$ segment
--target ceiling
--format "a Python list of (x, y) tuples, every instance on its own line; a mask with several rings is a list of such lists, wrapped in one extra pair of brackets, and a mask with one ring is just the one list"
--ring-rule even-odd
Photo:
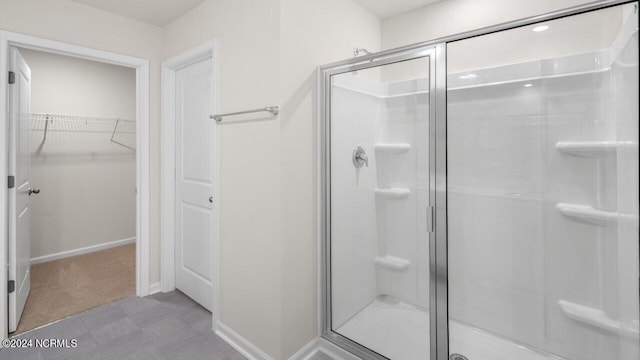
[(377, 16), (382, 19), (402, 13), (444, 0), (354, 0)]
[(206, 0), (110, 0), (71, 0), (71, 1), (89, 6), (154, 25), (161, 27), (165, 26), (194, 8)]
[[(71, 1), (144, 22), (153, 25), (163, 27), (175, 20), (205, 1), (206, 0), (92, 0), (71, 0)], [(354, 0), (377, 16), (382, 19), (438, 2), (444, 0)]]

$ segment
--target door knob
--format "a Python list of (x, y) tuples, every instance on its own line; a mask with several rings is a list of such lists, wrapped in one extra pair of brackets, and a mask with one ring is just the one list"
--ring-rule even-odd
[(34, 189), (30, 189), (28, 190), (28, 194), (29, 196), (33, 194), (38, 194), (40, 193), (40, 189), (36, 189), (38, 188)]
[(209, 198), (209, 202), (212, 203), (213, 203), (213, 196), (212, 196)]

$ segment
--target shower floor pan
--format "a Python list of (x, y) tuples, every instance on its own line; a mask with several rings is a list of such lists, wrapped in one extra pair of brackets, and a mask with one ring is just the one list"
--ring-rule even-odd
[[(340, 327), (336, 332), (394, 360), (406, 360), (429, 359), (429, 349), (427, 339), (429, 339), (429, 315), (427, 311), (389, 296), (380, 296)], [(534, 351), (494, 335), (458, 322), (452, 321), (450, 325), (450, 349), (452, 353), (462, 354), (470, 360), (564, 360), (559, 357)]]

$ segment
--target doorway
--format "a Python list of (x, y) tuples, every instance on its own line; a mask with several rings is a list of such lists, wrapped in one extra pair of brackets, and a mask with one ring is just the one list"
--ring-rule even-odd
[[(10, 208), (16, 215), (15, 235), (9, 241), (10, 258), (20, 265), (22, 257), (30, 262), (31, 267), (10, 266), (12, 279), (16, 279), (15, 293), (9, 292), (10, 322), (9, 331), (15, 335), (135, 293), (136, 174), (135, 69), (22, 48), (11, 48), (12, 60), (18, 61), (16, 82), (9, 87), (12, 104), (24, 103), (29, 112), (13, 118), (10, 126), (11, 138), (17, 140), (15, 145), (10, 141), (12, 172), (16, 177), (15, 198), (23, 201)], [(21, 155), (23, 146), (29, 149), (26, 155)], [(31, 76), (26, 79), (26, 69)], [(22, 189), (28, 187), (26, 195)]]
[(163, 150), (162, 157), (163, 167), (162, 240), (161, 273), (162, 291), (180, 290), (214, 314), (214, 328), (215, 322), (217, 290), (219, 193), (218, 188), (218, 124), (211, 117), (216, 108), (216, 63), (215, 42), (210, 42), (163, 62), (163, 85)]
[[(19, 48), (28, 51), (34, 50), (50, 54), (64, 55), (77, 59), (89, 60), (133, 69), (135, 80), (135, 92), (133, 120), (132, 129), (114, 134), (110, 125), (111, 133), (107, 134), (107, 142), (114, 141), (135, 148), (134, 163), (134, 182), (133, 195), (135, 207), (134, 234), (135, 240), (126, 237), (121, 244), (131, 243), (130, 247), (135, 247), (133, 258), (129, 257), (135, 268), (135, 274), (131, 282), (135, 284), (135, 294), (142, 296), (149, 295), (149, 245), (148, 241), (149, 223), (149, 153), (148, 149), (149, 139), (149, 62), (145, 60), (96, 50), (14, 33), (0, 31), (0, 67), (2, 71), (0, 78), (7, 85), (0, 87), (0, 108), (3, 114), (8, 114), (11, 107), (7, 100), (10, 87), (9, 65), (10, 53)], [(2, 152), (0, 172), (11, 186), (9, 162), (9, 155), (16, 152), (8, 152), (10, 141), (8, 129), (3, 129), (0, 138)], [(53, 126), (47, 129), (47, 136), (53, 143), (51, 132), (56, 126), (50, 117), (47, 123), (47, 113), (31, 122), (31, 111), (25, 111), (26, 116), (24, 124), (38, 123), (43, 126), (37, 130), (44, 136), (44, 127)], [(7, 338), (9, 331), (9, 305), (8, 296), (0, 298), (0, 307), (5, 309), (0, 317), (0, 330), (3, 338)], [(15, 227), (10, 219), (9, 207), (1, 207), (0, 212), (0, 229), (9, 233)], [(24, 280), (10, 284), (7, 272), (0, 275), (2, 282), (1, 287), (7, 294), (21, 283), (22, 289), (26, 289)], [(9, 258), (9, 237), (4, 239), (4, 246), (0, 247), (0, 265), (5, 266), (11, 265)], [(31, 255), (22, 258), (20, 272), (32, 277), (31, 264)], [(0, 200), (7, 204), (12, 195), (9, 191), (0, 193)], [(32, 197), (37, 196), (38, 187), (34, 186), (22, 190), (31, 190)], [(123, 135), (132, 131), (133, 138), (125, 139)], [(91, 121), (85, 113), (86, 126)], [(25, 126), (26, 134), (30, 134), (29, 126)], [(133, 147), (125, 143), (132, 139)], [(52, 259), (45, 257), (34, 261)], [(48, 143), (45, 139), (43, 147)], [(65, 121), (59, 121), (59, 126)], [(119, 146), (112, 142), (110, 145)], [(101, 249), (95, 247), (90, 250)], [(78, 119), (67, 119), (73, 121)]]

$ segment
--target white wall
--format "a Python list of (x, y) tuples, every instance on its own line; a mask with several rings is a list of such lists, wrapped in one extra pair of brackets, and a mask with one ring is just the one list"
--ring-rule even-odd
[(314, 113), (315, 73), (317, 65), (351, 56), (353, 47), (357, 45), (378, 50), (379, 20), (351, 1), (234, 1), (208, 1), (165, 28), (166, 49), (164, 58), (168, 58), (208, 40), (217, 38), (219, 46), (219, 112), (225, 112), (278, 104), (283, 108), (279, 118), (237, 123), (241, 118), (230, 118), (220, 125), (221, 183), (220, 195), (221, 283), (221, 321), (276, 359), (287, 358), (317, 335), (315, 183), (315, 117)]
[[(266, 353), (277, 359), (281, 353), (281, 267), (280, 211), (279, 123), (277, 118), (265, 118), (260, 115), (261, 120), (242, 123), (232, 123), (242, 118), (228, 118), (219, 126), (220, 180), (219, 208), (220, 220), (220, 307), (217, 311), (222, 322)], [(217, 39), (219, 47), (218, 80), (219, 112), (229, 112), (279, 104), (279, 1), (273, 0), (256, 2), (249, 1), (224, 0), (220, 1), (207, 1), (165, 28), (165, 59), (212, 39)]]
[[(40, 189), (41, 193), (31, 197), (32, 212), (31, 223), (31, 253), (33, 258), (134, 237), (136, 232), (135, 182), (136, 178), (135, 152), (110, 142), (112, 124), (86, 126), (81, 123), (70, 123), (63, 120), (49, 125), (47, 139), (43, 144), (43, 121), (32, 121), (30, 141), (31, 151), (31, 176), (32, 186)], [(31, 113), (42, 113), (135, 119), (136, 80), (134, 69), (41, 52), (22, 49), (22, 53), (32, 70)], [(135, 130), (135, 126), (121, 126), (117, 140), (135, 147), (135, 134), (121, 134)], [(106, 131), (97, 134), (91, 131)]]
[(376, 17), (351, 0), (283, 0), (281, 4), (280, 59), (280, 100), (283, 110), (280, 119), (280, 157), (282, 198), (280, 206), (282, 219), (283, 335), (283, 358), (287, 358), (307, 342), (318, 335), (317, 324), (317, 218), (317, 157), (316, 80), (316, 69), (319, 65), (351, 57), (353, 46), (364, 47), (372, 51), (379, 50), (380, 23)]
[(160, 249), (159, 233), (160, 195), (159, 191), (160, 167), (159, 135), (160, 127), (159, 118), (160, 102), (160, 72), (159, 68), (160, 50), (162, 46), (162, 32), (160, 28), (66, 0), (24, 0), (18, 1), (0, 0), (0, 29), (88, 47), (138, 57), (150, 60), (150, 86), (151, 90), (150, 105), (150, 127), (151, 181), (150, 197), (151, 201), (150, 258), (150, 284), (158, 282), (160, 273), (159, 269)]

